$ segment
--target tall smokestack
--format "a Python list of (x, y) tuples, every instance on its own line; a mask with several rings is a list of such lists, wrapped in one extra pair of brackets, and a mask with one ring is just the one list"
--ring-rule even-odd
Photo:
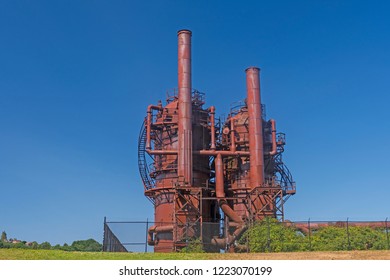
[(185, 182), (192, 184), (192, 104), (191, 91), (192, 87), (191, 78), (191, 31), (187, 30), (180, 30), (178, 33), (178, 87), (179, 91), (178, 98), (178, 112), (179, 116), (178, 127), (178, 176), (183, 177)]
[(249, 120), (249, 140), (250, 162), (250, 171), (251, 189), (262, 185), (264, 181), (264, 170), (263, 147), (262, 118), (261, 108), (260, 89), (260, 80), (259, 75), (260, 69), (256, 67), (250, 67), (245, 70), (246, 72), (247, 96), (247, 101)]

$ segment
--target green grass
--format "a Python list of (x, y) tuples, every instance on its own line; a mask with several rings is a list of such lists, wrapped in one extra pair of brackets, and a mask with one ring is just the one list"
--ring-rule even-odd
[(323, 260), (327, 259), (330, 260), (334, 259), (345, 260), (390, 260), (390, 250), (340, 251), (326, 252), (328, 251), (314, 252), (298, 252), (276, 253), (230, 253), (226, 254), (212, 253), (118, 253), (96, 252), (70, 252), (58, 250), (46, 250), (18, 249), (15, 248), (11, 249), (0, 249), (0, 260), (219, 260), (223, 259), (244, 260), (254, 259), (261, 260)]
[(72, 252), (57, 250), (44, 250), (22, 249), (0, 249), (0, 260), (194, 260), (215, 259), (217, 256), (212, 257), (212, 255), (220, 255), (218, 254), (190, 253), (120, 253), (98, 252)]

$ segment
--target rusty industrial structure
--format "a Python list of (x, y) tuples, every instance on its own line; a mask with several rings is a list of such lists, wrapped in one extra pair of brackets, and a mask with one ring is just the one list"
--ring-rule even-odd
[(245, 100), (232, 108), (225, 121), (216, 117), (216, 110), (215, 106), (205, 107), (205, 94), (192, 88), (191, 73), (191, 30), (179, 30), (178, 35), (178, 89), (167, 95), (166, 104), (148, 105), (147, 114), (139, 136), (138, 157), (140, 174), (144, 184), (145, 196), (154, 203), (155, 210), (154, 225), (148, 229), (148, 244), (154, 246), (155, 252), (179, 251), (186, 246), (190, 240), (198, 239), (202, 242), (204, 250), (210, 252), (218, 252), (222, 250), (234, 251), (239, 249), (238, 239), (250, 224), (266, 217), (273, 217), (284, 221), (284, 203), (296, 190), (295, 183), (288, 169), (281, 160), (285, 142), (285, 134), (276, 132), (276, 120), (266, 120), (265, 107), (261, 104), (259, 68), (253, 66), (246, 69), (246, 79), (247, 95)]

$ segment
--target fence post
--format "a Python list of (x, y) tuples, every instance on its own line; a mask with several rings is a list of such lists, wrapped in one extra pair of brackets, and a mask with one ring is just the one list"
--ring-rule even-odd
[(249, 241), (251, 230), (251, 223), (248, 223), (248, 228), (246, 232), (247, 232), (246, 237), (246, 252), (249, 253), (250, 251), (249, 244), (250, 246), (250, 239)]
[(390, 247), (389, 235), (388, 222), (388, 218), (386, 217), (385, 223), (386, 227), (386, 232), (387, 244), (387, 248), (389, 251)]
[(347, 218), (347, 222), (346, 227), (347, 225), (347, 230), (348, 244), (348, 250), (351, 250), (350, 238), (349, 227), (349, 218)]
[(189, 233), (188, 235), (189, 231), (189, 222), (187, 221), (185, 225), (185, 235), (186, 245), (188, 248), (189, 244)]
[(149, 226), (148, 219), (147, 217), (146, 224), (146, 230), (145, 245), (145, 253), (147, 253), (148, 247), (147, 249), (148, 243), (148, 230)]
[(267, 246), (269, 253), (271, 250), (271, 244), (270, 229), (270, 221), (268, 217), (266, 218), (267, 222)]
[(311, 228), (310, 217), (308, 220), (308, 227), (309, 233), (308, 231), (309, 243), (309, 251), (312, 251), (311, 238)]
[(106, 236), (106, 215), (104, 218), (103, 236), (103, 242), (102, 251), (104, 252), (106, 249), (106, 241), (107, 243)]

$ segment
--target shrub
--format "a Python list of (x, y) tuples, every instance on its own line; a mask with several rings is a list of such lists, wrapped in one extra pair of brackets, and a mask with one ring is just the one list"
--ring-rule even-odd
[(324, 227), (312, 232), (311, 240), (311, 244), (312, 250), (317, 251), (331, 251), (348, 250), (348, 238), (347, 233), (345, 228), (338, 227), (332, 226), (327, 226), (329, 227)]
[(239, 242), (242, 244), (248, 243), (249, 245), (250, 252), (284, 252), (299, 251), (306, 250), (307, 246), (306, 245), (304, 236), (297, 234), (295, 228), (285, 226), (277, 220), (273, 218), (266, 218), (261, 221), (257, 223), (246, 231), (242, 237)]
[(373, 229), (369, 227), (350, 226), (348, 229), (349, 233), (349, 241), (348, 236), (347, 228), (345, 227), (328, 226), (319, 229), (312, 234), (312, 249), (316, 251), (328, 251), (351, 250), (387, 249), (386, 239), (386, 235), (384, 231), (379, 229)]
[(186, 247), (181, 250), (181, 252), (186, 253), (204, 253), (202, 241), (198, 238), (199, 239), (193, 239), (189, 241), (188, 240), (187, 247)]

